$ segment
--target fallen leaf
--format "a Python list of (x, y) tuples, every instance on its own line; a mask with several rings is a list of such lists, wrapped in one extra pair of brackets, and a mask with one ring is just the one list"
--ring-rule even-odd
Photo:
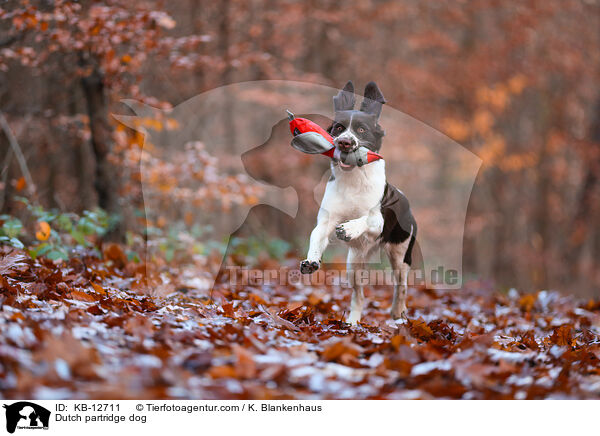
[(39, 221), (36, 226), (37, 230), (35, 234), (36, 238), (40, 241), (44, 241), (48, 240), (51, 234), (51, 228), (49, 224), (45, 221)]

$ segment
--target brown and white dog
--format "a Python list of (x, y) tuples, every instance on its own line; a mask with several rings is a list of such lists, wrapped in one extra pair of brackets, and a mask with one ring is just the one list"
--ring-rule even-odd
[[(364, 268), (369, 256), (382, 246), (389, 257), (394, 274), (394, 292), (391, 315), (395, 319), (406, 317), (407, 278), (412, 261), (412, 252), (416, 238), (417, 226), (405, 195), (386, 181), (385, 160), (379, 160), (360, 167), (347, 165), (333, 158), (331, 164), (332, 175), (327, 185), (317, 218), (317, 224), (311, 234), (307, 258), (301, 262), (300, 269), (302, 273), (309, 274), (319, 269), (323, 253), (329, 242), (329, 237), (334, 231), (338, 239), (346, 242), (349, 247), (347, 258), (348, 279), (353, 289), (350, 317), (347, 322), (354, 324), (360, 321), (364, 302), (363, 286), (358, 277), (358, 271)], [(375, 82), (366, 84), (363, 100), (359, 110), (353, 110), (356, 102), (353, 85), (350, 80), (334, 99), (335, 120), (328, 130), (334, 139), (334, 146), (347, 153), (363, 146), (375, 152), (380, 152), (384, 133), (378, 122), (385, 99)]]

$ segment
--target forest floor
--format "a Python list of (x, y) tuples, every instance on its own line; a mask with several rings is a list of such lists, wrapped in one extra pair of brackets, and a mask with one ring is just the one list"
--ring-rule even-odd
[(341, 321), (351, 293), (340, 286), (232, 286), (220, 280), (211, 294), (194, 288), (193, 272), (164, 270), (148, 279), (141, 266), (128, 261), (116, 245), (105, 250), (105, 260), (83, 255), (66, 262), (32, 259), (21, 252), (4, 249), (0, 252), (0, 396), (7, 398), (64, 399), (157, 399), (161, 398), (228, 399), (426, 399), (436, 398), (487, 399), (600, 398), (600, 303), (586, 302), (554, 292), (543, 291), (532, 294), (500, 293), (471, 284), (458, 291), (409, 290), (409, 321), (394, 324), (389, 317), (390, 290), (370, 287), (367, 291), (368, 304), (359, 327)]

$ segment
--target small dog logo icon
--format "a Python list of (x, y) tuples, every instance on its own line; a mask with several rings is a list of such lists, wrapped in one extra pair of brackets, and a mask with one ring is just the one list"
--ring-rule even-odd
[(3, 405), (6, 413), (6, 428), (9, 433), (14, 433), (17, 428), (22, 429), (48, 429), (50, 416), (51, 412), (43, 407), (31, 402), (22, 401), (7, 405)]

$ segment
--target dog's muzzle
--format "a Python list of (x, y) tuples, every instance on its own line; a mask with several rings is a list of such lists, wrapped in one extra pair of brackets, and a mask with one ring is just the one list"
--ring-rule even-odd
[(347, 152), (336, 149), (334, 153), (334, 158), (337, 159), (342, 169), (350, 169), (356, 166), (361, 167), (366, 164), (374, 160), (369, 155), (369, 150), (364, 147), (358, 147), (351, 151)]
[(356, 142), (353, 139), (349, 138), (338, 138), (334, 139), (334, 144), (343, 152), (350, 152), (355, 150), (358, 146)]

